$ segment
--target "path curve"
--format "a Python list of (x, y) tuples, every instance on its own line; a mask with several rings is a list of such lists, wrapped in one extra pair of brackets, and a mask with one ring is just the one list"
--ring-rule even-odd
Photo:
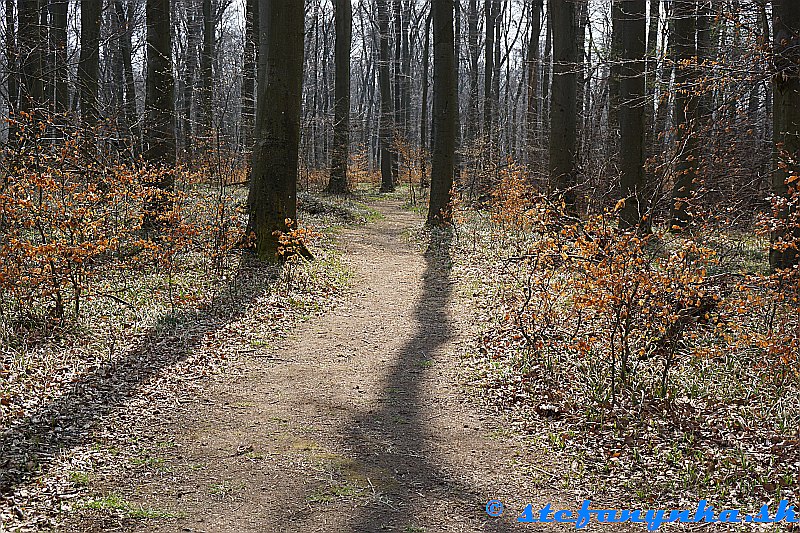
[(251, 532), (282, 531), (368, 532), (377, 531), (509, 531), (518, 527), (511, 515), (490, 519), (483, 510), (487, 499), (498, 498), (517, 509), (524, 503), (559, 502), (559, 490), (546, 479), (536, 479), (519, 472), (518, 463), (536, 463), (536, 457), (520, 457), (522, 446), (501, 436), (500, 423), (485, 415), (458, 385), (458, 344), (468, 333), (470, 317), (451, 277), (448, 242), (439, 242), (425, 251), (408, 242), (407, 234), (420, 226), (421, 219), (392, 200), (375, 205), (385, 217), (365, 227), (346, 228), (339, 236), (345, 259), (357, 277), (344, 303), (327, 315), (304, 324), (270, 357), (250, 357), (239, 377), (210, 386), (208, 407), (164, 431), (174, 433), (178, 451), (160, 478), (133, 482), (137, 496), (150, 508), (175, 510), (182, 517), (173, 521), (139, 523), (137, 531)]

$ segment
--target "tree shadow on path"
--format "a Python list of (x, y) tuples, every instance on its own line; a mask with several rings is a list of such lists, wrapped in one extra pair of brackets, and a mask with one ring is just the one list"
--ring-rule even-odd
[(244, 255), (234, 275), (214, 295), (209, 303), (199, 308), (168, 313), (160, 317), (156, 322), (130, 350), (84, 374), (67, 391), (47, 401), (31, 413), (10, 425), (0, 436), (0, 494), (10, 494), (22, 484), (47, 470), (61, 454), (92, 441), (94, 430), (101, 426), (106, 417), (136, 395), (141, 385), (165, 370), (186, 359), (202, 343), (203, 339), (245, 315), (256, 300), (277, 283), (278, 271), (275, 267), (260, 266)]
[(442, 529), (466, 530), (460, 522), (469, 523), (484, 531), (507, 531), (511, 524), (489, 519), (484, 510), (486, 495), (458, 478), (458, 473), (447, 471), (445, 465), (437, 464), (435, 443), (428, 420), (442, 414), (426, 392), (426, 373), (431, 372), (429, 357), (447, 345), (453, 338), (453, 326), (447, 312), (448, 304), (452, 295), (450, 246), (451, 233), (434, 232), (424, 255), (426, 266), (422, 281), (422, 291), (413, 313), (415, 328), (412, 336), (399, 350), (385, 380), (381, 407), (373, 412), (359, 416), (352, 423), (347, 437), (357, 459), (368, 471), (384, 473), (375, 488), (375, 497), (364, 506), (357, 508), (349, 523), (349, 529), (358, 532), (371, 532), (385, 530), (409, 530), (434, 523)]

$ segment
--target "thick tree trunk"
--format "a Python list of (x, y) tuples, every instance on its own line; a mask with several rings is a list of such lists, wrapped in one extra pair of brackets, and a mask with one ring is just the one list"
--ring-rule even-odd
[(432, 14), (434, 30), (434, 84), (433, 109), (435, 137), (432, 165), (430, 200), (427, 222), (430, 225), (440, 225), (449, 223), (452, 219), (451, 204), (451, 193), (455, 161), (456, 121), (458, 110), (458, 102), (454, 42), (454, 0), (432, 0)]
[(561, 0), (550, 0), (549, 6), (553, 25), (553, 74), (550, 119), (550, 160), (549, 164), (551, 187), (552, 191), (562, 196), (569, 210), (574, 210), (576, 202), (576, 194), (574, 188), (577, 180), (575, 170), (577, 119), (577, 49), (576, 6), (574, 2)]
[(645, 117), (645, 60), (646, 22), (645, 18), (646, 0), (621, 0), (622, 22), (622, 64), (620, 70), (620, 164), (621, 170), (620, 187), (625, 203), (619, 214), (619, 223), (622, 228), (637, 227), (643, 220), (648, 211), (647, 200), (645, 193), (644, 153)]
[[(775, 168), (772, 179), (772, 191), (777, 197), (789, 197), (789, 187), (787, 183), (790, 173), (796, 171), (795, 165), (800, 158), (800, 74), (800, 10), (794, 0), (773, 0), (774, 69), (773, 84), (773, 137), (776, 153)], [(790, 226), (773, 232), (771, 236), (770, 265), (772, 269), (785, 269), (797, 265), (800, 253), (796, 247), (800, 233), (797, 228), (796, 206), (780, 208), (778, 215)], [(797, 189), (797, 183), (793, 183), (793, 188)], [(782, 243), (791, 245), (786, 247)]]
[(675, 105), (674, 109), (676, 142), (680, 151), (675, 169), (675, 174), (672, 195), (671, 222), (670, 226), (673, 231), (680, 231), (691, 223), (691, 214), (688, 205), (693, 194), (697, 173), (698, 144), (696, 128), (697, 108), (697, 97), (692, 86), (695, 79), (696, 65), (692, 65), (697, 56), (696, 33), (696, 14), (697, 0), (674, 0), (674, 34), (677, 68), (675, 76), (676, 86)]
[(80, 56), (78, 68), (78, 85), (80, 110), (83, 123), (88, 126), (94, 125), (99, 117), (98, 100), (98, 89), (100, 30), (100, 24), (102, 8), (102, 0), (81, 0), (81, 31)]
[(389, 30), (389, 17), (387, 0), (376, 0), (379, 37), (379, 82), (381, 111), (379, 136), (381, 175), (381, 192), (389, 192), (394, 190), (393, 167), (393, 150), (392, 143), (394, 126), (393, 121), (393, 106), (390, 77)]
[(350, 126), (350, 56), (352, 40), (352, 9), (350, 0), (336, 0), (335, 7), (335, 69), (333, 141), (331, 163), (331, 171), (328, 189), (330, 193), (342, 194), (348, 191), (349, 134)]
[(260, 260), (274, 262), (279, 260), (279, 234), (296, 228), (296, 195), (302, 94), (304, 44), (304, 4), (295, 0), (270, 0), (267, 7), (263, 1), (259, 9), (268, 9), (269, 27), (267, 32), (266, 85), (259, 88), (257, 109), (258, 137), (255, 143), (249, 205), (249, 229), (254, 234), (256, 251)]
[(144, 157), (155, 169), (159, 169), (151, 185), (154, 189), (153, 193), (146, 199), (143, 226), (147, 229), (155, 228), (161, 225), (158, 218), (170, 204), (169, 195), (174, 185), (174, 165), (176, 161), (176, 149), (174, 103), (174, 81), (172, 67), (171, 13), (169, 0), (147, 0), (146, 9), (147, 31), (147, 69), (145, 111), (146, 119), (145, 148)]

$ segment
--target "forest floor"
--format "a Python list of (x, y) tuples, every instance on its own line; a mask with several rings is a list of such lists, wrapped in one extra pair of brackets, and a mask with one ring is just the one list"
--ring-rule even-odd
[[(383, 217), (363, 227), (343, 227), (337, 235), (343, 261), (354, 274), (353, 284), (334, 311), (304, 323), (276, 346), (264, 345), (245, 354), (238, 373), (209, 382), (195, 406), (173, 413), (162, 411), (148, 423), (137, 440), (151, 444), (132, 469), (90, 486), (97, 497), (68, 519), (64, 531), (156, 531), (233, 532), (294, 531), (502, 531), (537, 528), (532, 524), (515, 524), (516, 516), (526, 503), (572, 509), (577, 501), (566, 492), (548, 453), (526, 447), (468, 391), (459, 353), (463, 344), (478, 329), (468, 296), (453, 277), (447, 236), (433, 236), (423, 247), (413, 236), (423, 220), (396, 200), (381, 200), (372, 205)], [(488, 499), (502, 500), (510, 511), (500, 518), (489, 518), (484, 509)]]

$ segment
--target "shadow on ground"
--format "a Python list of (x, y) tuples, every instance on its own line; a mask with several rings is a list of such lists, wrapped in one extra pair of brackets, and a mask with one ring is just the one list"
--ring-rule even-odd
[(254, 301), (273, 287), (278, 279), (278, 268), (255, 264), (245, 256), (240, 262), (235, 274), (216, 293), (208, 304), (197, 309), (168, 313), (159, 318), (136, 345), (123, 355), (115, 358), (85, 374), (68, 390), (13, 424), (0, 435), (0, 494), (11, 494), (20, 485), (45, 471), (59, 455), (91, 441), (93, 433), (110, 413), (135, 395), (141, 385), (163, 371), (187, 358), (206, 336), (212, 334), (246, 314)]
[(387, 377), (381, 397), (385, 398), (380, 409), (355, 419), (350, 426), (349, 444), (359, 462), (370, 471), (387, 473), (392, 479), (376, 489), (376, 494), (367, 504), (357, 509), (350, 520), (349, 529), (356, 532), (371, 532), (385, 530), (420, 531), (434, 523), (442, 529), (457, 527), (462, 531), (466, 515), (470, 522), (488, 531), (507, 530), (507, 526), (497, 530), (500, 524), (486, 522), (483, 510), (486, 503), (485, 495), (451, 475), (443, 464), (438, 464), (427, 419), (438, 414), (435, 405), (429, 405), (424, 390), (425, 373), (431, 372), (429, 357), (452, 340), (454, 333), (447, 309), (452, 293), (450, 253), (452, 234), (448, 232), (435, 232), (424, 255), (426, 264), (421, 294), (414, 310), (416, 329), (410, 339), (401, 348)]

